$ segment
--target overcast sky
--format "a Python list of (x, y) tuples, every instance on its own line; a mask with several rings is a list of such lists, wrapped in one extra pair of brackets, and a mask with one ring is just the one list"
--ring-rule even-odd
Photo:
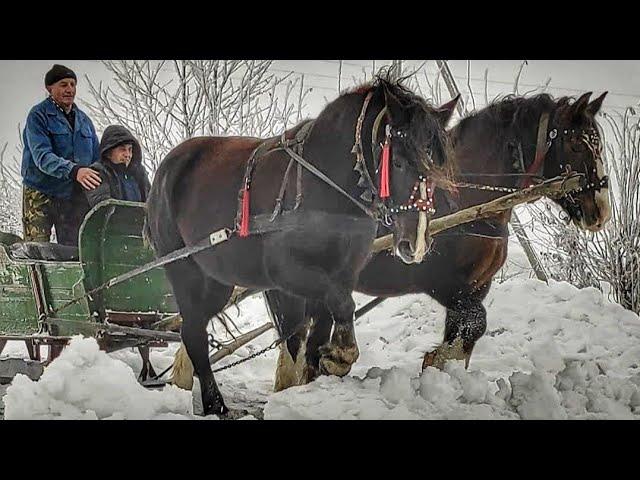
[[(622, 61), (594, 60), (588, 61), (532, 60), (524, 68), (520, 81), (520, 94), (543, 84), (551, 77), (551, 83), (548, 92), (555, 96), (576, 95), (589, 91), (599, 94), (607, 89), (610, 93), (605, 102), (604, 109), (621, 111), (627, 106), (640, 104), (640, 61)], [(17, 61), (0, 61), (0, 103), (2, 110), (0, 117), (0, 146), (8, 141), (11, 149), (15, 145), (18, 136), (17, 125), (23, 125), (29, 109), (35, 104), (45, 98), (44, 75), (53, 63), (61, 63), (73, 69), (79, 77), (77, 100), (89, 99), (85, 74), (95, 81), (110, 82), (110, 75), (100, 61), (56, 60), (43, 61), (39, 60)], [(488, 95), (490, 99), (501, 93), (510, 93), (522, 60), (472, 60), (469, 65), (466, 60), (453, 60), (448, 62), (463, 94), (468, 95), (467, 76), (471, 78), (470, 87), (479, 103), (484, 97), (484, 71), (488, 68)], [(307, 111), (310, 116), (316, 115), (327, 101), (331, 101), (337, 94), (339, 64), (337, 60), (288, 60), (275, 62), (273, 66), (274, 73), (283, 74), (290, 71), (305, 75), (305, 84), (313, 88), (307, 100)], [(341, 88), (351, 85), (354, 78), (361, 78), (364, 70), (370, 73), (374, 65), (371, 60), (344, 60), (342, 65)], [(423, 61), (404, 61), (404, 65), (408, 67), (421, 65)], [(428, 71), (435, 72), (435, 62), (430, 61), (425, 65)], [(375, 64), (376, 68), (389, 61), (379, 60)]]

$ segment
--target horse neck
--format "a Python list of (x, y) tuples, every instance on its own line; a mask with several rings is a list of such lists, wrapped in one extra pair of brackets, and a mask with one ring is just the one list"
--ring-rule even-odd
[[(460, 176), (461, 181), (475, 184), (516, 188), (521, 184), (523, 177), (515, 176), (499, 176), (501, 174), (512, 174), (523, 173), (513, 165), (516, 158), (513, 154), (520, 145), (525, 165), (531, 165), (535, 156), (539, 119), (543, 112), (549, 110), (541, 105), (531, 105), (526, 113), (526, 120), (518, 124), (514, 122), (516, 111), (508, 112), (499, 120), (479, 115), (469, 118), (464, 128), (454, 127), (452, 133), (457, 167), (460, 174), (498, 174), (486, 177)], [(464, 207), (485, 202), (505, 194), (488, 191), (465, 188), (460, 188), (459, 204)], [(510, 216), (510, 210), (504, 214), (507, 220)]]
[[(502, 112), (501, 118), (491, 118), (486, 115), (477, 115), (468, 119), (464, 129), (460, 133), (457, 126), (453, 129), (454, 145), (457, 163), (460, 173), (512, 174), (521, 172), (513, 165), (516, 159), (513, 155), (520, 147), (525, 165), (530, 166), (535, 157), (538, 131), (540, 119), (543, 113), (552, 111), (549, 104), (532, 101)], [(516, 187), (521, 181), (521, 177), (497, 177), (493, 184)]]

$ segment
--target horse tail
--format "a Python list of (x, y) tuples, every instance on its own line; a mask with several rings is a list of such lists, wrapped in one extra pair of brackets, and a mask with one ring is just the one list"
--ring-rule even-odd
[(146, 203), (147, 207), (142, 234), (145, 245), (151, 246), (157, 255), (164, 255), (185, 246), (177, 224), (174, 197), (175, 190), (179, 179), (183, 177), (185, 171), (194, 159), (198, 156), (181, 147), (190, 141), (188, 140), (172, 150), (163, 160), (157, 170)]
[[(181, 148), (191, 141), (187, 140), (173, 150), (164, 158), (155, 174), (147, 201), (147, 209), (142, 232), (144, 244), (151, 246), (157, 256), (165, 255), (186, 245), (179, 231), (176, 219), (175, 192), (179, 181), (188, 167), (201, 153), (196, 151), (195, 155), (189, 148)], [(193, 389), (193, 382), (194, 368), (183, 342), (175, 354), (170, 381), (176, 386), (188, 390)]]

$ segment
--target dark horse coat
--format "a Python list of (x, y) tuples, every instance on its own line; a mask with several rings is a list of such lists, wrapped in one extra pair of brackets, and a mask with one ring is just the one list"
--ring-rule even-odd
[[(222, 399), (208, 362), (206, 326), (210, 318), (224, 307), (236, 285), (252, 288), (275, 289), (302, 302), (317, 302), (326, 306), (336, 324), (334, 334), (323, 354), (324, 368), (330, 373), (345, 374), (358, 356), (353, 330), (354, 303), (351, 296), (360, 269), (365, 265), (377, 227), (376, 220), (363, 212), (351, 201), (306, 170), (302, 176), (303, 200), (294, 223), (287, 228), (263, 235), (236, 236), (217, 246), (165, 267), (183, 317), (182, 338), (201, 385), (204, 413), (226, 414), (228, 410)], [(386, 123), (392, 127), (391, 201), (398, 203), (405, 202), (419, 175), (436, 175), (434, 168), (428, 171), (427, 152), (437, 165), (445, 164), (447, 153), (443, 115), (404, 87), (380, 78), (373, 84), (342, 95), (322, 111), (305, 139), (303, 157), (357, 200), (364, 191), (354, 166), (355, 156), (352, 152), (358, 118), (363, 115), (362, 132), (367, 172), (376, 179), (375, 164), (370, 148), (374, 121), (386, 109), (382, 128), (377, 132), (384, 135)], [(176, 249), (195, 244), (220, 228), (233, 228), (248, 157), (264, 140), (244, 137), (203, 137), (188, 140), (171, 151), (159, 167), (149, 196), (146, 233), (157, 254), (164, 255)], [(258, 159), (252, 178), (250, 196), (250, 215), (271, 214), (289, 159), (287, 155), (280, 151), (267, 153)], [(401, 238), (415, 224), (418, 214), (395, 217), (394, 230)], [(283, 204), (285, 209), (293, 208), (294, 175)], [(290, 138), (299, 126), (287, 133)], [(364, 108), (367, 96), (371, 102)]]
[[(549, 178), (559, 175), (567, 169), (584, 173), (591, 187), (558, 201), (579, 227), (592, 230), (602, 228), (610, 216), (606, 185), (595, 118), (606, 93), (589, 104), (589, 93), (572, 102), (566, 97), (556, 100), (545, 94), (530, 98), (509, 97), (463, 119), (451, 132), (457, 166), (465, 182), (516, 187), (523, 185), (523, 173), (534, 163), (542, 114), (549, 114), (549, 122), (542, 138), (550, 145), (536, 174)], [(423, 366), (442, 366), (447, 359), (464, 359), (468, 364), (474, 345), (486, 330), (486, 311), (482, 303), (490, 288), (493, 277), (507, 259), (508, 227), (511, 210), (490, 219), (463, 225), (434, 236), (432, 251), (420, 265), (406, 265), (387, 252), (376, 254), (360, 273), (356, 290), (370, 295), (386, 297), (415, 293), (427, 293), (447, 309), (443, 344), (435, 351), (425, 354)], [(306, 364), (314, 363), (331, 330), (331, 320), (324, 309), (308, 309), (306, 315), (314, 318), (307, 340), (301, 335), (288, 341), (288, 350), (293, 358), (287, 362), (281, 359), (282, 369), (276, 376), (277, 386), (282, 389), (292, 384), (312, 380), (308, 376), (286, 372), (306, 341)], [(491, 200), (504, 193), (461, 188), (458, 195), (452, 196), (440, 191), (436, 194), (437, 216)], [(288, 329), (290, 302), (279, 292), (267, 292), (266, 297), (271, 311), (282, 329)]]

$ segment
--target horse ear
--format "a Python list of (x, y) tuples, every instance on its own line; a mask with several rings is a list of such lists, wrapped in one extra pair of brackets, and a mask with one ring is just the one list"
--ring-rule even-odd
[(603, 94), (594, 100), (587, 106), (585, 111), (593, 116), (597, 114), (601, 107), (604, 100), (604, 99), (608, 93), (606, 90)]
[(592, 95), (592, 92), (587, 92), (578, 98), (572, 105), (571, 110), (572, 115), (577, 116), (583, 114), (588, 104), (590, 96)]
[(388, 115), (392, 123), (397, 125), (401, 125), (404, 123), (405, 115), (405, 110), (398, 98), (391, 92), (385, 87), (384, 92)]
[(461, 97), (461, 94), (458, 94), (457, 96), (448, 102), (442, 105), (436, 109), (436, 113), (438, 117), (441, 121), (443, 125), (446, 125), (449, 121)]

